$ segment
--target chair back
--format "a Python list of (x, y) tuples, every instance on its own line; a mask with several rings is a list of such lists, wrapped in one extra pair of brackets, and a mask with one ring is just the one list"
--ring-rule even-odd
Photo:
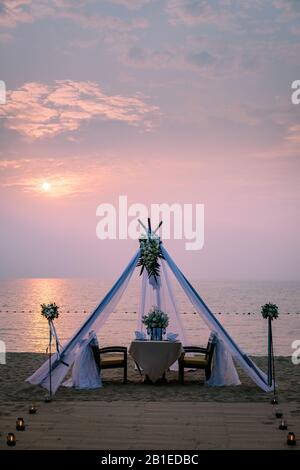
[(98, 346), (91, 346), (95, 361), (97, 365), (99, 371), (99, 373), (101, 369), (100, 356), (100, 350)]
[(211, 335), (208, 341), (207, 347), (206, 358), (208, 362), (208, 366), (210, 369), (212, 361), (215, 347), (216, 343), (216, 337), (215, 335)]

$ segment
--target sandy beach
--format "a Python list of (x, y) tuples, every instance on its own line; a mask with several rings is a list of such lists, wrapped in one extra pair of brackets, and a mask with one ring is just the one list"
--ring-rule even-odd
[[(103, 389), (91, 391), (72, 390), (61, 387), (50, 404), (44, 403), (45, 390), (24, 383), (25, 378), (33, 372), (45, 358), (45, 354), (25, 353), (8, 353), (7, 364), (1, 367), (0, 390), (1, 403), (0, 407), (1, 429), (2, 435), (14, 429), (16, 416), (24, 416), (28, 427), (26, 433), (17, 433), (18, 442), (15, 449), (205, 449), (290, 449), (285, 443), (286, 433), (277, 429), (279, 423), (274, 414), (275, 407), (270, 404), (270, 395), (261, 391), (240, 372), (243, 385), (236, 387), (210, 388), (203, 385), (204, 377), (202, 372), (188, 373), (185, 385), (179, 385), (176, 372), (168, 372), (168, 383), (163, 385), (147, 385), (142, 383), (142, 377), (134, 370), (133, 363), (129, 362), (129, 383), (123, 386), (121, 370), (103, 371)], [(294, 366), (288, 357), (276, 357), (279, 404), (289, 424), (289, 429), (300, 437), (300, 367)], [(34, 401), (39, 409), (37, 415), (28, 415), (28, 407)], [(266, 358), (258, 357), (254, 360), (262, 368), (266, 369)]]
[[(150, 401), (205, 402), (260, 402), (265, 403), (268, 399), (268, 394), (262, 391), (238, 368), (242, 385), (235, 387), (212, 388), (204, 386), (204, 371), (187, 372), (185, 385), (178, 384), (177, 373), (171, 371), (167, 373), (168, 385), (147, 385), (142, 383), (143, 378), (134, 368), (134, 364), (129, 356), (128, 371), (128, 384), (122, 385), (122, 371), (117, 369), (102, 371), (103, 388), (89, 391), (69, 389), (61, 386), (55, 396), (55, 401), (139, 401), (146, 402)], [(38, 401), (43, 400), (46, 394), (44, 389), (25, 383), (25, 379), (33, 373), (47, 358), (46, 354), (30, 353), (7, 353), (7, 365), (1, 365), (0, 388), (0, 402)], [(293, 365), (290, 357), (276, 357), (276, 374), (278, 385), (278, 391), (281, 401), (288, 403), (293, 402), (300, 403), (300, 366)], [(263, 370), (267, 370), (267, 357), (253, 357), (254, 362)]]

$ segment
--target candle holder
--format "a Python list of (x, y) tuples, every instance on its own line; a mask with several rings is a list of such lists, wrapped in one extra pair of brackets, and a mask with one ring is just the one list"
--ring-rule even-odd
[(29, 407), (29, 414), (36, 414), (37, 410), (36, 406), (33, 404)]
[(275, 412), (276, 419), (277, 418), (282, 418), (283, 416), (283, 412), (282, 411), (277, 409)]
[(278, 404), (278, 401), (276, 397), (275, 397), (271, 400), (271, 404), (274, 405)]
[(16, 438), (14, 433), (8, 433), (7, 438), (7, 445), (10, 446), (15, 446), (16, 444)]
[(287, 445), (293, 446), (296, 445), (296, 437), (294, 433), (293, 432), (289, 432), (287, 436)]
[(281, 430), (286, 430), (288, 427), (286, 422), (283, 418), (279, 426), (280, 431)]
[(19, 431), (25, 431), (25, 422), (23, 418), (21, 417), (19, 418), (17, 418), (16, 423), (16, 430)]

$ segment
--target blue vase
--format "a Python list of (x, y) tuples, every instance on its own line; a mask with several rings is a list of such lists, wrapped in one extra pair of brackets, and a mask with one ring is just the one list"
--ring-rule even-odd
[(160, 327), (153, 327), (155, 328), (150, 328), (150, 337), (152, 341), (162, 341), (163, 337), (163, 331), (164, 329)]

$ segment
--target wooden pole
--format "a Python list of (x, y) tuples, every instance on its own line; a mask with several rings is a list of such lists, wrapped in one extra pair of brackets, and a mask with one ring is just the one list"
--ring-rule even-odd
[(144, 229), (147, 234), (147, 229), (145, 225), (144, 225), (140, 219), (138, 219), (138, 221), (140, 224)]
[(276, 385), (275, 368), (275, 363), (274, 352), (273, 345), (272, 330), (271, 333), (271, 345), (272, 363), (272, 374), (273, 378), (274, 386), (273, 390), (274, 398), (276, 397)]
[(159, 229), (161, 226), (163, 222), (162, 220), (154, 231), (153, 233), (155, 234)]
[(50, 400), (52, 397), (52, 369), (51, 358), (52, 352), (51, 350), (52, 338), (51, 323), (50, 325), (51, 320), (49, 320), (49, 352), (48, 350), (49, 358), (49, 380), (50, 390), (49, 389), (50, 396)]
[(268, 385), (271, 386), (272, 384), (272, 374), (273, 370), (272, 363), (272, 328), (271, 317), (268, 317)]

